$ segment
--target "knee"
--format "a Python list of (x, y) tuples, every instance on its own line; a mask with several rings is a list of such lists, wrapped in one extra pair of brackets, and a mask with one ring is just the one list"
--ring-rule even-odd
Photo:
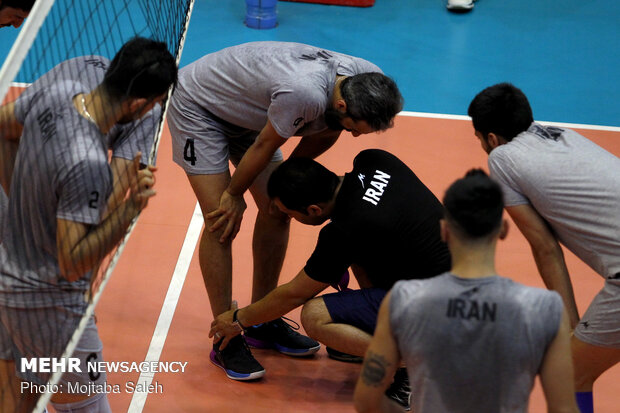
[(601, 375), (611, 367), (620, 361), (620, 350), (617, 349), (592, 345), (582, 341), (574, 335), (571, 344), (575, 383), (575, 387), (577, 391), (591, 391), (594, 383)]
[(277, 227), (288, 228), (290, 225), (290, 217), (286, 214), (282, 212), (276, 207), (275, 208), (273, 203), (267, 206), (258, 207), (257, 220), (265, 222)]
[(323, 299), (319, 297), (308, 301), (302, 308), (301, 317), (301, 321), (305, 331), (311, 338), (316, 339), (320, 336), (320, 331), (322, 326), (332, 321)]
[(209, 219), (204, 218), (204, 227), (201, 236), (200, 240), (202, 248), (213, 248), (225, 250), (226, 249), (230, 249), (233, 241), (230, 237), (223, 242), (220, 241), (221, 237), (225, 230), (225, 226), (222, 227), (214, 231), (210, 231), (210, 227), (217, 221), (217, 218)]
[(591, 391), (593, 387), (594, 382), (597, 378), (589, 371), (582, 369), (580, 369), (575, 366), (574, 375), (574, 379), (575, 391)]
[(575, 391), (591, 391), (594, 383), (600, 374), (597, 370), (590, 367), (592, 367), (589, 363), (585, 363), (580, 359), (573, 355), (574, 379)]

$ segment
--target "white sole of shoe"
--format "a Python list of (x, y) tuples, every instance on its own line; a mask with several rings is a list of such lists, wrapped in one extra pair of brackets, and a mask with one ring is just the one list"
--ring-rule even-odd
[(225, 373), (227, 377), (233, 380), (240, 381), (247, 381), (256, 380), (261, 378), (266, 374), (264, 369), (260, 371), (247, 374), (248, 373), (239, 374), (227, 369), (221, 364), (219, 362), (211, 352), (210, 357), (210, 361), (216, 366), (222, 369)]

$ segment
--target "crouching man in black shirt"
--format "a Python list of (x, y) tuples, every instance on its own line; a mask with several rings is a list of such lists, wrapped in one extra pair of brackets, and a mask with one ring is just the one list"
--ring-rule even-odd
[[(221, 314), (212, 322), (210, 334), (223, 349), (230, 339), (251, 326), (278, 318), (303, 304), (301, 319), (307, 334), (332, 349), (355, 356), (364, 356), (376, 325), (379, 306), (388, 290), (399, 280), (431, 277), (450, 270), (450, 253), (440, 237), (439, 224), (443, 211), (441, 203), (403, 162), (388, 152), (374, 149), (363, 151), (354, 159), (352, 171), (341, 178), (312, 159), (292, 158), (281, 164), (269, 178), (268, 189), (269, 196), (280, 210), (303, 224), (319, 225), (328, 220), (332, 220), (321, 229), (316, 247), (306, 265), (293, 280), (278, 287), (262, 299), (246, 307)], [(350, 266), (361, 288), (357, 290), (347, 289), (344, 281), (347, 277)], [(340, 292), (314, 297), (330, 285), (334, 286)]]
[[(316, 247), (305, 266), (293, 280), (280, 286), (261, 300), (241, 309), (223, 313), (214, 320), (210, 334), (225, 347), (229, 339), (240, 333), (238, 326), (248, 327), (278, 318), (302, 304), (302, 324), (309, 335), (327, 346), (352, 355), (364, 355), (375, 327), (378, 307), (387, 292), (397, 280), (428, 278), (450, 270), (450, 253), (440, 238), (439, 221), (442, 217), (442, 204), (403, 162), (393, 155), (381, 150), (364, 150), (355, 159), (352, 171), (341, 178), (312, 159), (293, 158), (286, 161), (275, 170), (269, 179), (268, 194), (280, 210), (300, 222), (309, 225), (318, 225), (331, 220), (320, 232)], [(330, 285), (338, 286), (350, 266), (361, 288), (314, 297)]]
[[(278, 318), (299, 306), (304, 305), (301, 316), (302, 323), (307, 334), (332, 349), (354, 356), (364, 356), (376, 325), (379, 306), (387, 292), (397, 280), (428, 278), (450, 270), (450, 256), (446, 245), (440, 238), (439, 222), (443, 214), (442, 204), (406, 165), (395, 156), (382, 150), (365, 150), (355, 158), (352, 171), (341, 178), (313, 160), (305, 158), (291, 158), (280, 165), (272, 174), (268, 183), (269, 196), (280, 210), (300, 222), (309, 225), (319, 225), (330, 219), (329, 223), (321, 229), (316, 247), (305, 266), (293, 280), (278, 287), (262, 299), (246, 307), (221, 314), (213, 321), (210, 333), (223, 349), (230, 339), (252, 326)], [(353, 291), (345, 287), (350, 266), (361, 288)], [(334, 286), (339, 292), (315, 297), (330, 285)], [(252, 337), (245, 340), (252, 346)], [(293, 348), (281, 352), (292, 352)]]
[[(292, 218), (309, 225), (318, 225), (331, 220), (320, 232), (316, 248), (304, 267), (293, 280), (278, 287), (262, 299), (246, 307), (221, 314), (214, 320), (210, 333), (222, 348), (244, 328), (275, 319), (303, 304), (302, 324), (309, 335), (329, 347), (352, 355), (363, 356), (368, 347), (376, 322), (379, 305), (389, 289), (397, 280), (427, 278), (448, 271), (450, 267), (450, 253), (440, 238), (439, 221), (442, 217), (442, 204), (403, 162), (393, 155), (382, 150), (365, 150), (355, 158), (352, 172), (339, 177), (315, 161), (304, 158), (293, 158), (286, 161), (275, 170), (269, 179), (268, 192), (277, 207)], [(330, 285), (338, 286), (350, 266), (361, 288), (314, 297)]]

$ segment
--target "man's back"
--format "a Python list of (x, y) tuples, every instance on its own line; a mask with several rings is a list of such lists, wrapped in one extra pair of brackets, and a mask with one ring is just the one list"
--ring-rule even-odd
[(355, 263), (364, 267), (371, 277), (376, 276), (390, 285), (375, 284), (375, 286), (390, 287), (395, 280), (413, 278), (427, 278), (448, 270), (450, 265), (450, 255), (446, 245), (439, 237), (439, 221), (442, 216), (442, 207), (440, 202), (435, 196), (405, 163), (390, 153), (379, 150), (365, 150), (355, 157), (353, 170), (345, 175), (342, 186), (336, 199), (336, 204), (332, 217), (332, 223), (345, 231), (349, 237), (349, 244), (354, 246)]
[(598, 273), (608, 278), (620, 272), (620, 202), (620, 159), (572, 130), (544, 127), (534, 123), (528, 131), (520, 134), (511, 141), (494, 149), (489, 155), (489, 167), (492, 177), (499, 181), (504, 193), (507, 207), (529, 204), (551, 225), (559, 240)]
[(299, 43), (269, 41), (247, 43), (227, 48), (205, 56), (182, 69), (179, 74), (179, 84), (175, 92), (178, 96), (192, 100), (218, 117), (237, 126), (252, 130), (261, 130), (266, 123), (268, 116), (277, 132), (284, 137), (303, 133), (307, 135), (323, 130), (326, 126), (323, 121), (311, 124), (316, 119), (322, 116), (328, 105), (337, 75), (351, 76), (359, 73), (382, 72), (377, 66), (362, 59)]
[(442, 205), (433, 194), (401, 160), (387, 152), (375, 149), (362, 151), (355, 159), (353, 170), (345, 175), (336, 199), (330, 223), (321, 230), (316, 248), (306, 266), (306, 273), (315, 279), (327, 282), (338, 281), (341, 274), (353, 263), (363, 268), (373, 286), (388, 289), (398, 280), (413, 278), (427, 278), (447, 271), (450, 267), (450, 255), (446, 244), (440, 240), (439, 221), (442, 215)]
[(390, 324), (404, 362), (407, 366), (414, 394), (413, 403), (415, 412), (526, 412), (530, 392), (548, 346), (557, 334), (562, 316), (562, 301), (557, 293), (525, 286), (498, 276), (474, 279), (459, 278), (448, 273), (428, 280), (405, 281), (397, 283), (392, 291), (390, 314)]

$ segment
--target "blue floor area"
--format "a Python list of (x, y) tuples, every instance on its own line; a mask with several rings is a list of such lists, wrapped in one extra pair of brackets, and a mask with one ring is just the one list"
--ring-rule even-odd
[(361, 8), (286, 2), (278, 2), (279, 27), (269, 30), (257, 30), (244, 27), (245, 6), (243, 0), (197, 0), (182, 63), (190, 62), (209, 52), (235, 44), (257, 40), (277, 40), (303, 42), (366, 58), (377, 64), (398, 83), (405, 98), (405, 109), (411, 111), (456, 114), (466, 114), (467, 106), (476, 93), (486, 86), (502, 81), (509, 81), (522, 88), (529, 97), (537, 120), (620, 126), (620, 2), (569, 0), (559, 1), (537, 0), (479, 0), (471, 13), (455, 14), (445, 11), (445, 0), (377, 0), (373, 7)]
[[(445, 11), (445, 0), (377, 0), (373, 7), (365, 8), (335, 6), (279, 1), (278, 6), (278, 28), (267, 30), (249, 29), (243, 23), (246, 3), (242, 0), (196, 0), (181, 65), (185, 65), (207, 53), (232, 45), (255, 40), (274, 40), (303, 42), (362, 57), (374, 62), (397, 81), (405, 98), (405, 110), (436, 113), (465, 114), (469, 103), (475, 94), (487, 85), (508, 80), (523, 89), (530, 99), (536, 120), (620, 126), (620, 2), (605, 0), (514, 0), (479, 0), (471, 13), (455, 14)], [(5, 55), (15, 31), (7, 28), (1, 31), (0, 56)]]

